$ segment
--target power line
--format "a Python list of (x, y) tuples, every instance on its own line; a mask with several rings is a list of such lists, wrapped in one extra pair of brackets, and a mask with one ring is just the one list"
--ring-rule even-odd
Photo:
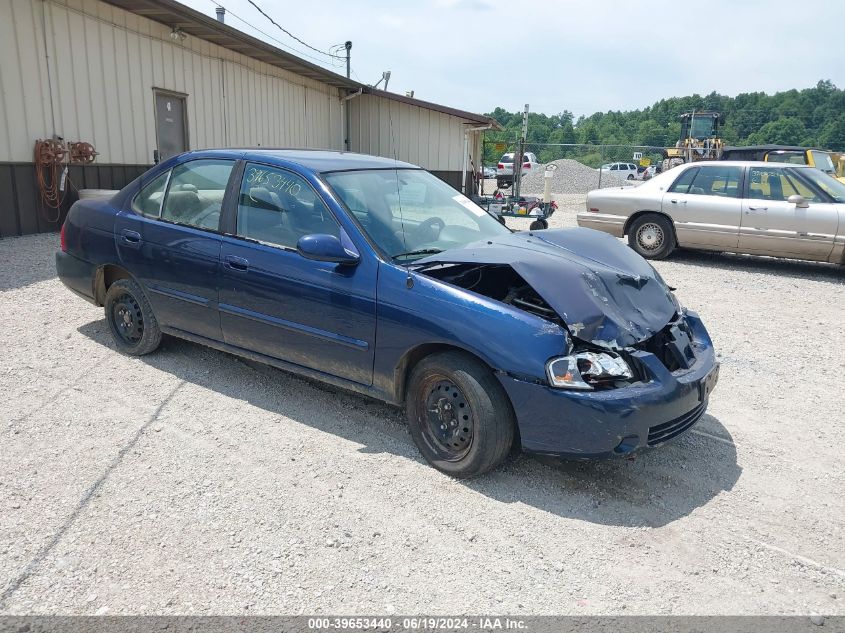
[(252, 0), (247, 0), (253, 7), (275, 26), (290, 37), (306, 47), (316, 52), (331, 58), (340, 58), (340, 57), (316, 48), (305, 42), (288, 31), (281, 26), (266, 13)]
[(227, 14), (230, 15), (255, 31), (259, 33), (280, 46), (317, 63), (325, 63), (324, 60), (315, 57), (301, 51), (279, 40), (273, 36), (262, 30), (233, 12), (215, 0), (209, 0), (209, 2), (218, 7), (226, 9)]

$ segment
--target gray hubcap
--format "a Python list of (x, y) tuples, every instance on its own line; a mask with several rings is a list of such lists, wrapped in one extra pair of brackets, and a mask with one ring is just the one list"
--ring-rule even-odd
[(646, 223), (639, 228), (636, 238), (639, 246), (643, 249), (649, 251), (654, 251), (659, 249), (662, 245), (664, 241), (664, 233), (662, 228), (658, 225), (654, 223)]

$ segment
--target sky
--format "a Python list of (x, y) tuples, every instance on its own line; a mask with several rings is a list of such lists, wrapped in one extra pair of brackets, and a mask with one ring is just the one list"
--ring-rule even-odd
[[(478, 113), (490, 112), (497, 106), (520, 112), (527, 102), (532, 111), (552, 115), (569, 109), (576, 117), (600, 111), (640, 109), (666, 97), (717, 92), (731, 96), (744, 92), (772, 92), (813, 86), (823, 78), (845, 89), (845, 61), (842, 32), (845, 21), (845, 0), (693, 0), (596, 0), (577, 2), (562, 0), (345, 0), (294, 1), (284, 0), (252, 0), (283, 27), (318, 50), (326, 51), (351, 39), (352, 78), (366, 84), (375, 84), (386, 70), (392, 71), (387, 90), (402, 94), (411, 89), (417, 98)], [(226, 23), (252, 35), (344, 75), (346, 63), (309, 50), (278, 29), (245, 0), (181, 0), (194, 9), (213, 16), (218, 3), (228, 9)]]

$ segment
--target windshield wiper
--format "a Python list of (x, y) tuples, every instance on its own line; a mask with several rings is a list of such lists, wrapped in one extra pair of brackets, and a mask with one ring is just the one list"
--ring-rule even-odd
[(402, 253), (392, 256), (392, 259), (395, 259), (420, 255), (424, 255), (437, 254), (443, 252), (442, 249), (432, 248), (425, 249), (420, 249)]

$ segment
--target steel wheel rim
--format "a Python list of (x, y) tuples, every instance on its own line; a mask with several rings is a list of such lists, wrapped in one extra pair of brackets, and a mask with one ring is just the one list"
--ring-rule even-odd
[(663, 229), (657, 223), (645, 223), (638, 229), (636, 238), (639, 245), (643, 250), (650, 251), (656, 251), (663, 245), (665, 237)]
[(131, 295), (127, 293), (122, 293), (115, 301), (112, 308), (112, 316), (113, 328), (122, 341), (130, 345), (137, 345), (143, 336), (144, 329), (144, 325), (142, 313), (140, 305), (136, 299)]
[(451, 379), (437, 375), (430, 378), (424, 385), (421, 418), (422, 416), (422, 433), (427, 443), (440, 459), (447, 461), (459, 461), (467, 455), (472, 446), (475, 427), (475, 420), (472, 408), (460, 388)]

